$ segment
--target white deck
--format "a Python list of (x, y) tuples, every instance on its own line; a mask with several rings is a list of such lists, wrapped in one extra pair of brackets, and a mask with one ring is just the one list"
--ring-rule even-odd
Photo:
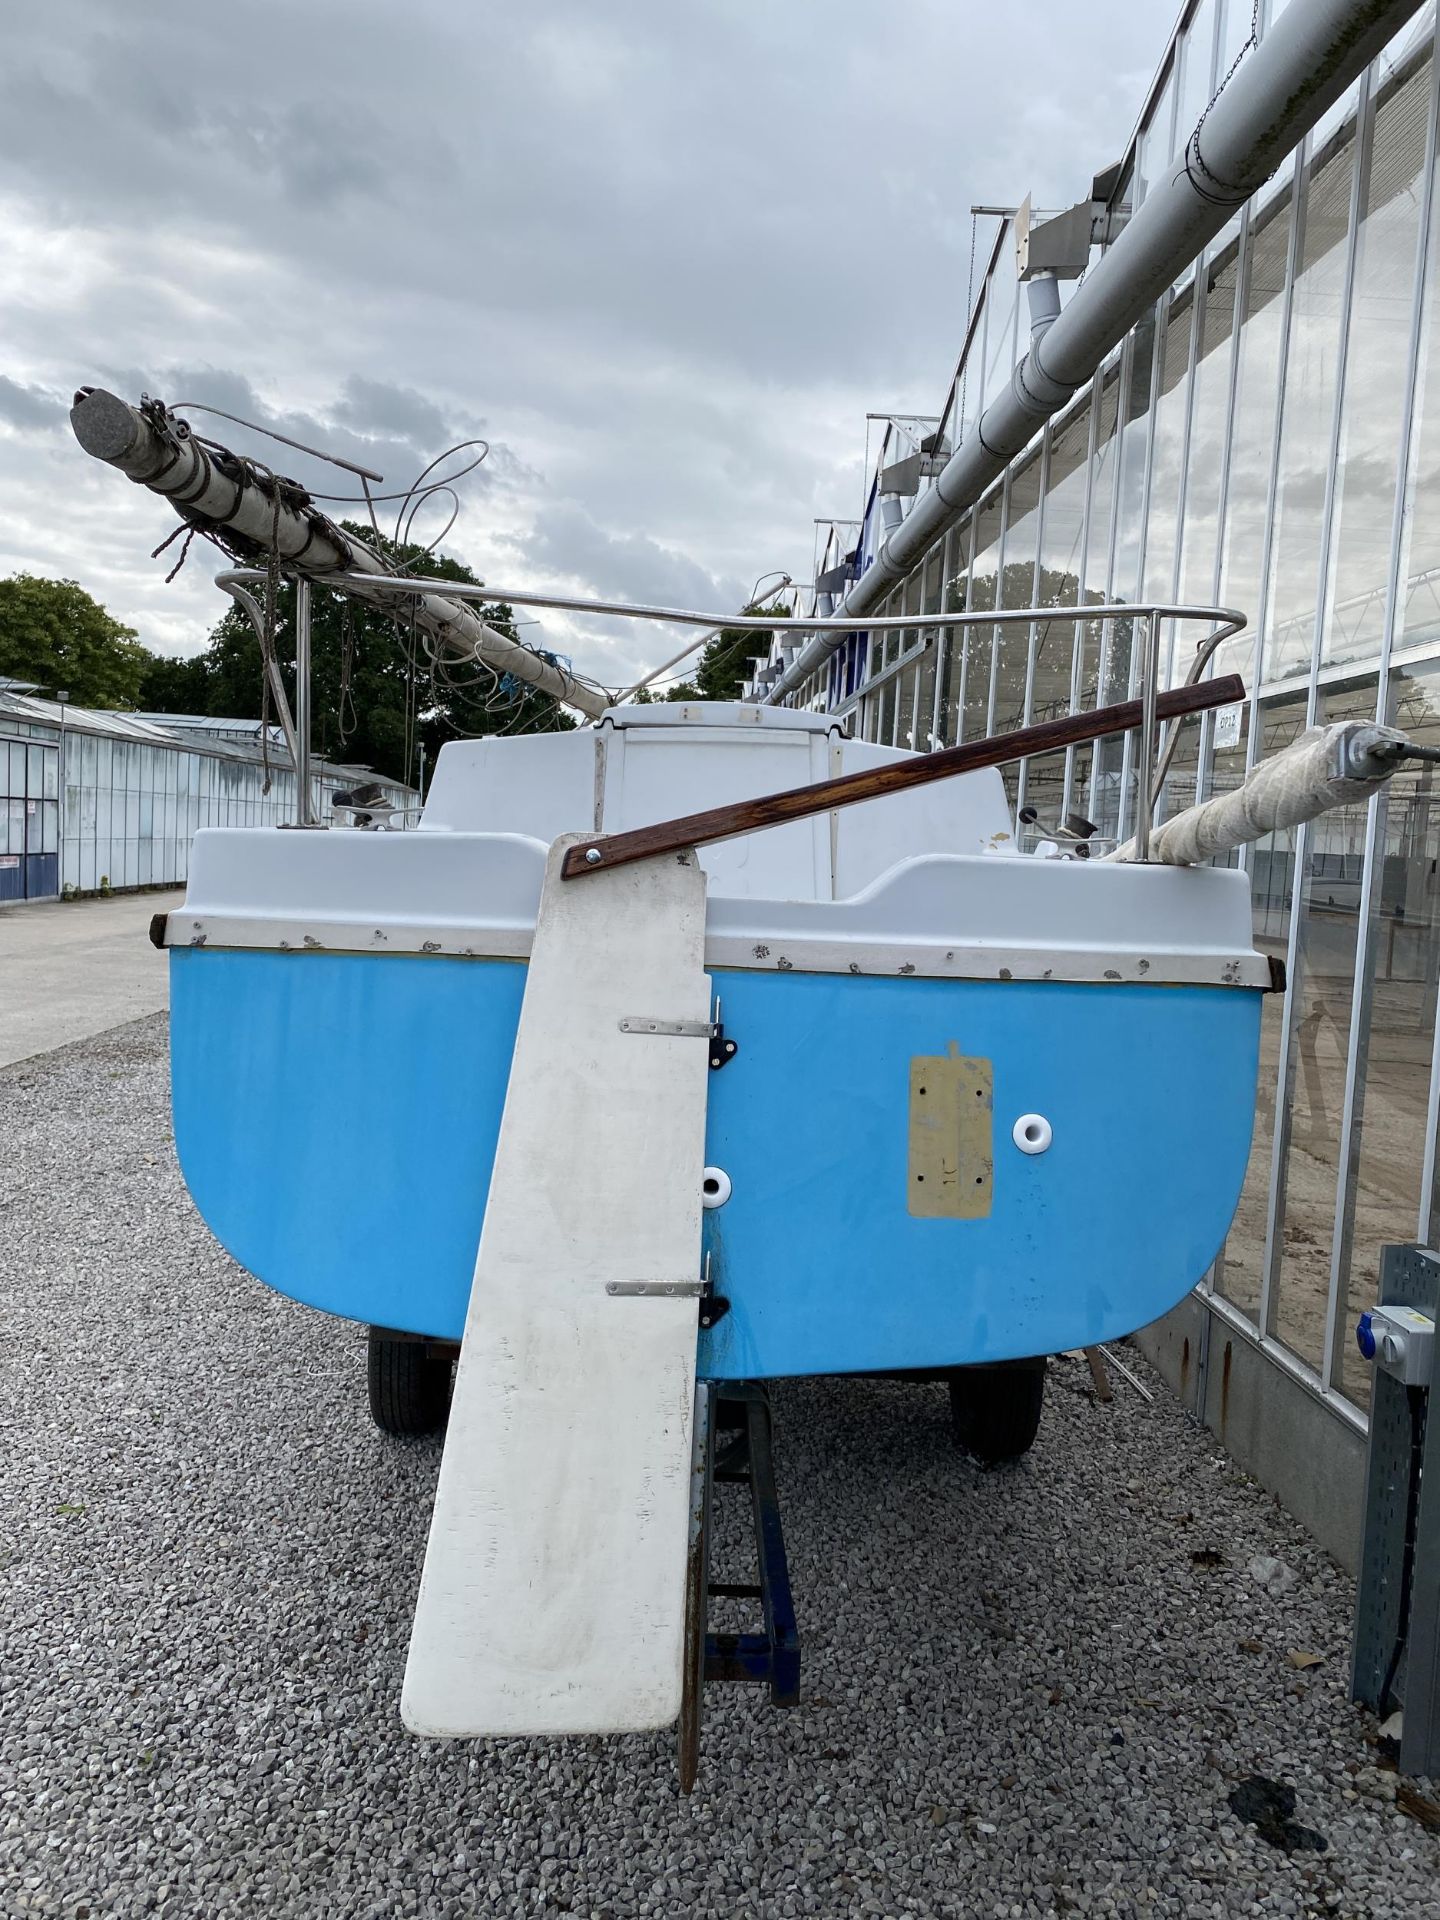
[[(729, 800), (773, 792), (908, 755), (848, 740), (820, 715), (731, 723), (736, 710), (654, 707), (623, 711), (592, 730), (451, 744), (442, 751), (421, 830), (407, 834), (210, 831), (196, 837), (186, 908), (170, 918), (170, 944), (512, 957), (529, 953), (548, 842), (565, 832), (619, 831)], [(907, 971), (947, 978), (1015, 978), (1268, 986), (1268, 965), (1252, 948), (1249, 884), (1240, 872), (1040, 859), (1015, 854), (1000, 773), (990, 769), (702, 849), (709, 887), (705, 959), (712, 966), (872, 974)]]

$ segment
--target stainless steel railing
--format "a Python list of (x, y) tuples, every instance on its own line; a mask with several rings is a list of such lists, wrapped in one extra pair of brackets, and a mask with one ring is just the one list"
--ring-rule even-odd
[[(442, 584), (446, 597), (658, 623), (772, 633), (781, 623), (787, 634), (820, 632), (855, 633), (914, 631), (927, 635), (943, 630), (1005, 625), (1123, 620), (1144, 625), (1134, 693), (1142, 705), (1135, 831), (1136, 860), (1147, 859), (1156, 803), (1178, 739), (1178, 723), (1173, 723), (1162, 746), (1158, 736), (1155, 702), (1159, 691), (1161, 634), (1164, 621), (1207, 621), (1210, 629), (1200, 637), (1184, 685), (1197, 683), (1219, 646), (1247, 628), (1247, 616), (1237, 610), (1166, 602), (1146, 602), (852, 617), (794, 615), (779, 623), (773, 616), (736, 614), (556, 595), (487, 582), (474, 585), (447, 581)], [(314, 577), (313, 585), (403, 597), (436, 590), (434, 581), (352, 573)], [(297, 684), (294, 757), (308, 769), (310, 755), (308, 593), (297, 610), (306, 634), (297, 636), (297, 667), (303, 654), (306, 666), (304, 690)], [(928, 638), (874, 675), (844, 703), (843, 712), (923, 655), (931, 642)], [(216, 582), (238, 599), (236, 588), (266, 580), (264, 569), (231, 569), (218, 576)], [(300, 781), (302, 796), (309, 782)]]

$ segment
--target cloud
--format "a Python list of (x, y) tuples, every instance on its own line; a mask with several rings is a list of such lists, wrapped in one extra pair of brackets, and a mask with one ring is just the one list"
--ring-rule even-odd
[[(631, 0), (623, 9), (552, 0), (521, 8), (253, 0), (242, 34), (213, 10), (171, 0), (117, 12), (106, 0), (49, 0), (8, 20), (0, 93), (0, 239), (11, 267), (0, 290), (0, 416), (22, 431), (0, 434), (0, 572), (27, 565), (77, 576), (151, 645), (192, 650), (222, 611), (196, 556), (170, 589), (148, 554), (174, 523), (169, 508), (83, 459), (47, 399), (87, 382), (205, 402), (371, 467), (402, 488), (449, 442), (481, 432), (494, 442), (446, 546), (490, 579), (633, 598), (735, 605), (763, 568), (809, 577), (813, 516), (857, 511), (867, 408), (935, 409), (964, 329), (973, 201), (1070, 202), (1123, 146), (1147, 77), (1131, 47), (1162, 51), (1162, 34), (1144, 0), (1041, 0), (1025, 11), (903, 0), (888, 11), (854, 0), (763, 8), (748, 0)], [(605, 674), (661, 656), (668, 636), (546, 616), (543, 632)], [(306, 455), (197, 414), (196, 425), (326, 493), (355, 489)]]
[(600, 526), (583, 507), (567, 502), (540, 513), (531, 531), (516, 543), (527, 566), (538, 576), (558, 581), (568, 577), (585, 582), (600, 599), (625, 599), (673, 607), (705, 607), (738, 601), (744, 596), (738, 580), (719, 580), (688, 556), (641, 533), (613, 533)]
[(346, 379), (342, 396), (332, 409), (333, 420), (363, 432), (387, 431), (418, 447), (440, 448), (452, 428), (435, 404), (414, 389), (353, 374)]
[(42, 387), (23, 384), (0, 374), (0, 419), (23, 431), (35, 429), (46, 430), (59, 425), (64, 417), (65, 407), (60, 395)]

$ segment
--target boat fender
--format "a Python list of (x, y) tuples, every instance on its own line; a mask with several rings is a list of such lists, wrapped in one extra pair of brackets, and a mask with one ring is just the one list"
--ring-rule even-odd
[(704, 1170), (702, 1182), (702, 1201), (706, 1210), (723, 1206), (732, 1195), (732, 1183), (730, 1177), (722, 1168), (707, 1165)]

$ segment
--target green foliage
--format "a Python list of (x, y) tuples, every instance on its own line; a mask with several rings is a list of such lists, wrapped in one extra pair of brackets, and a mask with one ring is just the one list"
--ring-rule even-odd
[[(737, 700), (754, 662), (767, 656), (773, 637), (772, 632), (743, 629), (723, 629), (706, 646), (699, 658), (693, 688), (685, 693), (670, 696), (728, 702)], [(761, 614), (777, 620), (789, 618), (789, 609), (777, 604), (767, 608), (759, 605), (748, 606), (743, 611), (747, 614)]]
[[(316, 589), (312, 596), (312, 743), (316, 753), (413, 783), (418, 776), (421, 741), (430, 766), (444, 741), (490, 733), (564, 730), (576, 723), (554, 699), (522, 686), (498, 692), (496, 678), (482, 666), (455, 664), (433, 675), (421, 634), (411, 635), (402, 613), (396, 621), (341, 595)], [(259, 642), (247, 618), (236, 608), (221, 618), (204, 653), (189, 662), (157, 661), (145, 684), (147, 710), (254, 718), (261, 715), (262, 666)], [(390, 558), (419, 576), (474, 584), (476, 576), (462, 564), (412, 546), (386, 547)], [(276, 649), (287, 688), (293, 687), (294, 589), (286, 584), (278, 596)], [(517, 637), (510, 607), (472, 603), (491, 625), (513, 638)], [(353, 524), (348, 530), (375, 545), (373, 531)]]
[(151, 654), (147, 659), (140, 691), (139, 704), (143, 711), (174, 714), (189, 713), (205, 713), (208, 694), (208, 676), (205, 655), (181, 659)]
[(132, 709), (139, 704), (145, 670), (151, 657), (132, 631), (115, 619), (76, 582), (21, 573), (0, 581), (0, 675), (36, 684), (46, 695), (65, 690), (75, 706)]
[(703, 697), (693, 682), (685, 681), (674, 684), (662, 695), (657, 694), (649, 688), (642, 688), (633, 697), (633, 704), (674, 703), (697, 700)]
[[(646, 688), (633, 696), (635, 704), (696, 701), (737, 702), (754, 661), (767, 657), (774, 634), (767, 630), (721, 629), (701, 651), (693, 678), (673, 684), (663, 695)], [(790, 610), (778, 603), (767, 608), (754, 603), (742, 610), (746, 615), (761, 614), (778, 620), (788, 618)]]

